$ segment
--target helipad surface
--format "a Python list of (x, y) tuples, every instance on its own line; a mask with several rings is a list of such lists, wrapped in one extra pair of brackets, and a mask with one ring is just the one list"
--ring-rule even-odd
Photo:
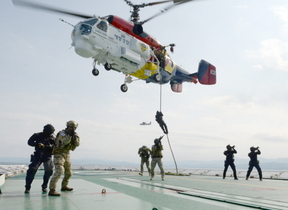
[[(154, 208), (160, 210), (175, 210), (198, 209), (203, 210), (207, 209), (211, 210), (236, 209), (288, 209), (288, 181), (267, 180), (249, 179), (248, 181), (244, 179), (235, 180), (229, 177), (224, 180), (218, 176), (166, 176), (163, 182), (158, 174), (152, 182), (147, 173), (140, 177), (137, 172), (115, 171), (75, 170), (68, 187), (73, 187), (75, 191), (69, 192), (61, 192), (61, 197), (51, 197), (41, 191), (43, 171), (41, 169), (36, 175), (33, 183), (30, 194), (24, 194), (25, 174), (19, 175), (6, 179), (0, 195), (0, 209), (6, 210), (25, 209), (37, 210), (44, 209), (71, 210), (106, 209), (104, 210), (121, 209), (151, 210)], [(61, 187), (58, 182), (58, 192)]]

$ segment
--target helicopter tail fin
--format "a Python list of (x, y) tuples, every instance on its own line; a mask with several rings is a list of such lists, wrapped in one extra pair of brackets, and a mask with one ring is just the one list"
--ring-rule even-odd
[(199, 64), (198, 73), (198, 79), (201, 84), (210, 85), (216, 84), (216, 67), (204, 60), (201, 60)]

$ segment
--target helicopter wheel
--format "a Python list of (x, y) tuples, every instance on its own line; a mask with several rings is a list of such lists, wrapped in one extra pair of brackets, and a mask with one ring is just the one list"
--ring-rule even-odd
[(122, 92), (127, 92), (128, 88), (129, 87), (125, 84), (122, 84), (121, 87), (120, 87)]
[(154, 78), (156, 82), (160, 82), (162, 80), (162, 76), (158, 73), (157, 72), (154, 76)]
[(105, 63), (104, 68), (108, 71), (112, 69), (112, 68), (111, 64), (107, 63)]
[(98, 76), (99, 74), (99, 70), (95, 68), (92, 70), (92, 74), (95, 76)]

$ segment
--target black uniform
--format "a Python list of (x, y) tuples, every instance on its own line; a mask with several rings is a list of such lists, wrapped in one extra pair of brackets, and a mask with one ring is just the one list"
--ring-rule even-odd
[(161, 112), (157, 111), (155, 117), (155, 119), (158, 123), (161, 128), (165, 134), (168, 134), (168, 129), (166, 124), (163, 119), (163, 115), (161, 111), (159, 111)]
[(25, 193), (29, 193), (34, 177), (41, 163), (43, 163), (45, 172), (44, 172), (42, 188), (43, 192), (46, 192), (47, 185), (51, 175), (53, 174), (53, 173), (52, 150), (55, 143), (55, 137), (53, 136), (54, 128), (53, 126), (51, 127), (48, 126), (48, 129), (45, 125), (44, 128), (43, 132), (35, 133), (30, 137), (28, 141), (28, 145), (35, 147), (35, 151), (33, 155), (31, 155), (31, 165), (30, 163), (29, 168), (27, 171), (25, 189), (26, 187)]
[(259, 176), (260, 181), (262, 181), (262, 171), (259, 165), (259, 162), (257, 158), (258, 157), (256, 156), (261, 154), (261, 152), (258, 148), (258, 147), (256, 148), (252, 147), (250, 148), (251, 152), (247, 155), (250, 157), (249, 166), (246, 177), (246, 179), (247, 181), (249, 177), (251, 172), (252, 172), (254, 166), (257, 169)]
[(227, 149), (228, 150), (224, 151), (224, 155), (226, 156), (226, 160), (225, 160), (224, 164), (223, 179), (225, 179), (227, 170), (229, 166), (230, 166), (233, 171), (233, 175), (235, 180), (239, 179), (237, 177), (236, 168), (234, 162), (234, 154), (238, 153), (237, 152), (234, 147), (228, 146), (227, 145)]

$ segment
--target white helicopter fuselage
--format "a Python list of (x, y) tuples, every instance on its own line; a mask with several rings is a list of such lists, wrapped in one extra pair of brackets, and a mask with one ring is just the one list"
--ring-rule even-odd
[(143, 77), (149, 77), (157, 72), (157, 65), (151, 63), (151, 58), (155, 57), (153, 52), (149, 45), (117, 28), (109, 24), (106, 19), (92, 18), (79, 23), (75, 26), (71, 36), (72, 40), (72, 46), (74, 46), (76, 54), (86, 58), (93, 58), (96, 63), (104, 65), (108, 63), (111, 65), (112, 69), (126, 74), (133, 75), (139, 78)]
[[(170, 82), (172, 91), (180, 93), (182, 90), (182, 82), (189, 82), (197, 83), (197, 79), (201, 84), (210, 85), (216, 84), (216, 67), (204, 60), (199, 61), (198, 72), (190, 73), (174, 63), (165, 48), (169, 46), (172, 53), (175, 44), (164, 46), (153, 37), (143, 31), (142, 25), (149, 20), (159, 15), (158, 14), (153, 16), (149, 19), (140, 22), (139, 15), (139, 8), (150, 6), (162, 3), (171, 2), (169, 1), (164, 1), (145, 4), (135, 5), (129, 1), (125, 0), (127, 4), (133, 8), (130, 22), (114, 15), (109, 15), (104, 18), (81, 14), (54, 8), (35, 3), (18, 0), (12, 0), (14, 4), (75, 16), (87, 19), (75, 25), (71, 36), (72, 40), (72, 44), (77, 54), (85, 58), (90, 58), (94, 59), (92, 73), (95, 76), (99, 75), (99, 71), (96, 67), (96, 64), (104, 66), (106, 70), (112, 69), (125, 74), (124, 84), (120, 86), (123, 93), (128, 90), (126, 83), (131, 83), (133, 80), (132, 76), (150, 83), (163, 84)], [(174, 4), (166, 8), (165, 11), (177, 5), (191, 1), (189, 0), (173, 0)]]

